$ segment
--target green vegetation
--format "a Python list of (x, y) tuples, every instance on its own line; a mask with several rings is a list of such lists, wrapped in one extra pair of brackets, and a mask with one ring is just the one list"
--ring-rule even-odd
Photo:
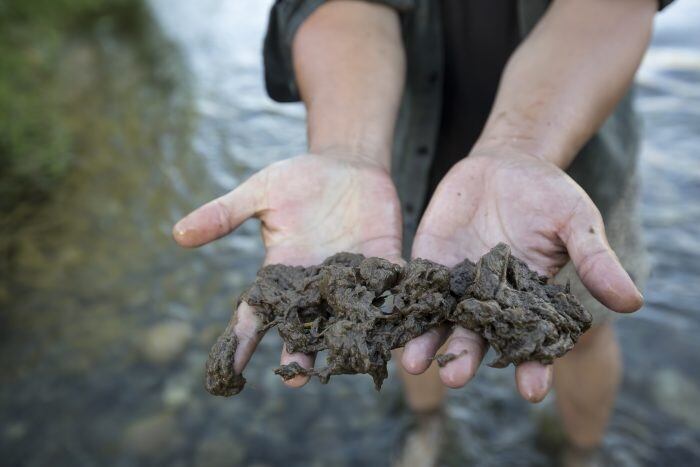
[(12, 212), (12, 222), (17, 222), (36, 210), (23, 208), (19, 216), (17, 206), (26, 204), (37, 205), (46, 199), (70, 169), (75, 160), (75, 144), (70, 120), (65, 117), (68, 108), (75, 105), (76, 85), (65, 66), (66, 50), (71, 48), (78, 38), (99, 38), (100, 32), (106, 28), (117, 35), (130, 36), (135, 32), (144, 31), (144, 22), (149, 19), (141, 0), (0, 0), (0, 216), (7, 216)]

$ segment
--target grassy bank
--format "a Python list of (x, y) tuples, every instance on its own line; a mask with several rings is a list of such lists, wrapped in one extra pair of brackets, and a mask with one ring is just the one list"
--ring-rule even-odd
[(130, 38), (143, 33), (147, 16), (142, 0), (0, 0), (0, 215), (11, 217), (16, 224), (36, 210), (32, 208), (47, 199), (74, 163), (76, 146), (72, 124), (65, 115), (72, 105), (80, 80), (66, 79), (65, 66), (66, 52), (78, 39), (97, 38), (105, 28), (117, 35)]

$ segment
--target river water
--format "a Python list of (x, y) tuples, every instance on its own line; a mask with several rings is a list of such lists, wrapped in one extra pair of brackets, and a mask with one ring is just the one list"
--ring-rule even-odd
[[(284, 388), (270, 369), (278, 363), (279, 338), (267, 335), (247, 371), (247, 389), (233, 400), (211, 397), (202, 388), (202, 372), (207, 350), (228, 318), (235, 296), (251, 281), (263, 255), (255, 221), (249, 222), (235, 235), (196, 251), (180, 251), (169, 238), (172, 224), (188, 210), (231, 188), (257, 168), (305, 150), (304, 115), (301, 106), (271, 103), (263, 90), (260, 45), (270, 1), (249, 0), (150, 0), (153, 32), (135, 44), (117, 36), (106, 23), (90, 41), (78, 42), (66, 50), (66, 65), (57, 71), (77, 91), (68, 114), (80, 143), (74, 170), (29, 224), (2, 232), (4, 242), (12, 243), (13, 276), (0, 286), (0, 369), (0, 452), (2, 465), (182, 465), (385, 465), (406, 418), (395, 374), (379, 395), (366, 377), (336, 377), (327, 387), (314, 382), (300, 392)], [(646, 290), (647, 304), (642, 312), (618, 322), (627, 371), (603, 451), (614, 465), (690, 465), (700, 460), (700, 203), (700, 0), (680, 0), (659, 17), (653, 44), (638, 76), (638, 106), (646, 127), (641, 166), (644, 228), (654, 268)], [(452, 459), (471, 460), (472, 465), (548, 465), (557, 439), (551, 433), (552, 400), (533, 407), (516, 397), (511, 371), (483, 368), (470, 387), (449, 393)]]

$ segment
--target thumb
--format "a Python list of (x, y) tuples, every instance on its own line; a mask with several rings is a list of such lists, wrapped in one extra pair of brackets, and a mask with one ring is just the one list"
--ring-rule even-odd
[(233, 231), (247, 219), (256, 215), (260, 210), (260, 200), (262, 196), (263, 185), (260, 180), (260, 173), (256, 173), (229, 193), (211, 201), (195, 210), (176, 223), (173, 229), (173, 237), (178, 244), (184, 247), (196, 247), (206, 244), (223, 236)]
[(605, 306), (615, 311), (625, 313), (636, 311), (643, 305), (643, 297), (619, 261), (616, 255), (608, 243), (602, 218), (598, 210), (590, 199), (580, 203), (560, 233), (560, 237), (566, 245), (570, 257), (582, 282), (593, 296)]

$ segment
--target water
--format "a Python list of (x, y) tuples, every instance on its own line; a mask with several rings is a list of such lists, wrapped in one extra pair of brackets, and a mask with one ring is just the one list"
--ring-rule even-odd
[[(3, 242), (12, 242), (13, 277), (0, 287), (0, 366), (3, 376), (0, 392), (0, 451), (5, 465), (385, 465), (404, 419), (395, 375), (378, 396), (367, 377), (338, 377), (327, 387), (314, 382), (301, 391), (286, 390), (271, 371), (278, 358), (279, 338), (267, 336), (247, 371), (247, 389), (235, 399), (214, 398), (203, 391), (201, 380), (206, 351), (228, 317), (234, 298), (251, 279), (262, 257), (256, 222), (250, 222), (233, 236), (194, 252), (177, 250), (169, 236), (172, 223), (190, 209), (231, 188), (254, 170), (305, 149), (303, 110), (299, 105), (276, 105), (264, 95), (260, 51), (269, 1), (151, 0), (155, 32), (132, 42), (110, 32), (109, 27), (66, 51), (65, 81), (81, 80), (69, 114), (81, 142), (77, 167), (30, 224), (3, 233)], [(700, 320), (700, 163), (697, 154), (700, 136), (700, 1), (683, 0), (659, 17), (655, 40), (639, 75), (639, 106), (647, 128), (642, 160), (644, 226), (654, 265), (643, 312), (618, 322), (627, 370), (604, 449), (617, 465), (688, 465), (700, 459)], [(511, 372), (485, 368), (467, 389), (450, 392), (449, 409), (456, 446), (476, 465), (548, 465), (547, 454), (535, 447), (552, 402), (532, 407), (516, 397)], [(142, 48), (157, 50), (157, 60), (138, 59)], [(163, 337), (174, 346), (153, 347)]]

